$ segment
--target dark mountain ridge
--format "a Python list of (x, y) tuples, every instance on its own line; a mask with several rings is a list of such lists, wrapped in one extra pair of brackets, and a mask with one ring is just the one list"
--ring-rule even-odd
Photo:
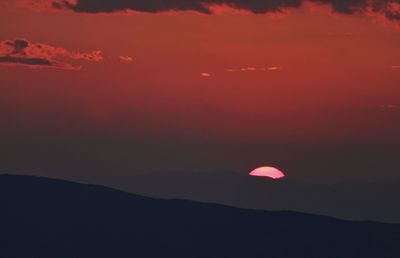
[(314, 258), (396, 258), (400, 257), (399, 237), (400, 233), (400, 225), (371, 222), (357, 222), (340, 220), (328, 217), (285, 211), (267, 211), (249, 210), (214, 204), (200, 203), (181, 200), (169, 200), (155, 199), (131, 194), (101, 186), (81, 184), (60, 180), (28, 176), (0, 175), (0, 203), (1, 207), (0, 220), (0, 257), (14, 258), (52, 258), (56, 258), (149, 257), (163, 258), (212, 257), (229, 257)]
[(359, 182), (315, 183), (296, 181), (286, 178), (282, 180), (272, 180), (264, 178), (251, 177), (246, 174), (216, 171), (207, 173), (163, 172), (139, 175), (121, 176), (93, 176), (80, 180), (84, 182), (93, 182), (132, 193), (157, 198), (174, 198), (205, 202), (218, 203), (236, 207), (261, 210), (288, 210), (330, 216), (350, 220), (370, 220), (394, 223), (400, 223), (400, 181), (378, 182)]

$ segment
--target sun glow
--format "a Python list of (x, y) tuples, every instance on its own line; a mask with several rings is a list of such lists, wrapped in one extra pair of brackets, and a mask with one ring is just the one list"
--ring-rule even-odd
[(285, 177), (285, 174), (281, 171), (273, 167), (259, 167), (250, 172), (250, 176), (266, 177), (274, 179), (281, 179)]

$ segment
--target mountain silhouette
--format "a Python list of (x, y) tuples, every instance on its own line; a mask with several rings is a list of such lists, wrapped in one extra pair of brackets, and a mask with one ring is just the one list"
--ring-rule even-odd
[(0, 257), (11, 258), (96, 258), (110, 257), (117, 258), (144, 258), (148, 257), (161, 258), (212, 258), (264, 258), (400, 258), (399, 238), (400, 234), (400, 224), (346, 221), (323, 216), (286, 211), (264, 211), (235, 208), (223, 205), (202, 203), (182, 200), (168, 200), (156, 199), (135, 195), (101, 186), (75, 183), (61, 180), (28, 176), (0, 175)]
[(216, 203), (243, 208), (267, 210), (288, 210), (336, 217), (351, 220), (371, 220), (383, 222), (400, 223), (400, 182), (396, 181), (384, 182), (351, 182), (329, 183), (315, 183), (295, 181), (289, 179), (277, 180), (249, 176), (241, 173), (215, 171), (215, 172), (188, 173), (182, 172), (159, 172), (140, 175), (112, 176), (92, 176), (82, 182), (93, 182), (137, 194), (159, 198), (173, 198)]

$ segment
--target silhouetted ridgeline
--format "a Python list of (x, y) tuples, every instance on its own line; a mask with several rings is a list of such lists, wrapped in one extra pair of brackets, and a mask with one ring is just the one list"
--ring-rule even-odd
[(117, 258), (122, 257), (189, 258), (193, 257), (204, 258), (232, 258), (236, 257), (245, 258), (348, 258), (400, 258), (400, 225), (368, 222), (355, 222), (339, 220), (327, 217), (291, 212), (272, 212), (241, 209), (219, 205), (177, 200), (164, 200), (142, 197), (99, 186), (79, 184), (65, 181), (37, 177), (0, 175), (0, 257), (11, 258), (23, 257), (30, 258)]
[(164, 198), (183, 199), (210, 203), (216, 203), (248, 209), (267, 210), (288, 210), (334, 217), (349, 220), (369, 220), (392, 223), (400, 223), (400, 182), (396, 181), (380, 182), (359, 182), (321, 183), (299, 182), (288, 179), (280, 180), (270, 180), (265, 178), (251, 177), (245, 174), (231, 172), (215, 171), (194, 173), (188, 172), (174, 172), (162, 171), (138, 175), (130, 175), (122, 176), (112, 175), (106, 176), (92, 175), (86, 179), (79, 179), (83, 182), (93, 182), (132, 193), (157, 198)]

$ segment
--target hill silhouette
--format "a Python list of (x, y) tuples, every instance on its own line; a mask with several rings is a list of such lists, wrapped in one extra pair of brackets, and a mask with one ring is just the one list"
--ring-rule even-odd
[(85, 182), (93, 182), (132, 193), (157, 198), (171, 198), (216, 203), (243, 208), (262, 210), (288, 210), (335, 217), (350, 220), (370, 220), (393, 223), (400, 223), (400, 182), (396, 181), (380, 182), (351, 182), (329, 183), (316, 183), (293, 181), (289, 179), (277, 180), (271, 180), (264, 178), (253, 177), (240, 173), (216, 171), (212, 172), (191, 173), (179, 172), (163, 172), (125, 176), (92, 176), (80, 181)]
[(265, 257), (280, 258), (400, 258), (400, 248), (398, 244), (400, 233), (400, 225), (371, 222), (359, 222), (340, 220), (328, 217), (287, 211), (263, 211), (243, 209), (214, 204), (200, 203), (182, 200), (169, 200), (155, 199), (131, 194), (101, 186), (82, 184), (46, 178), (27, 176), (0, 175), (0, 229), (1, 257), (14, 258), (73, 258), (132, 257), (179, 258), (198, 257), (235, 258), (233, 257), (260, 258)]

